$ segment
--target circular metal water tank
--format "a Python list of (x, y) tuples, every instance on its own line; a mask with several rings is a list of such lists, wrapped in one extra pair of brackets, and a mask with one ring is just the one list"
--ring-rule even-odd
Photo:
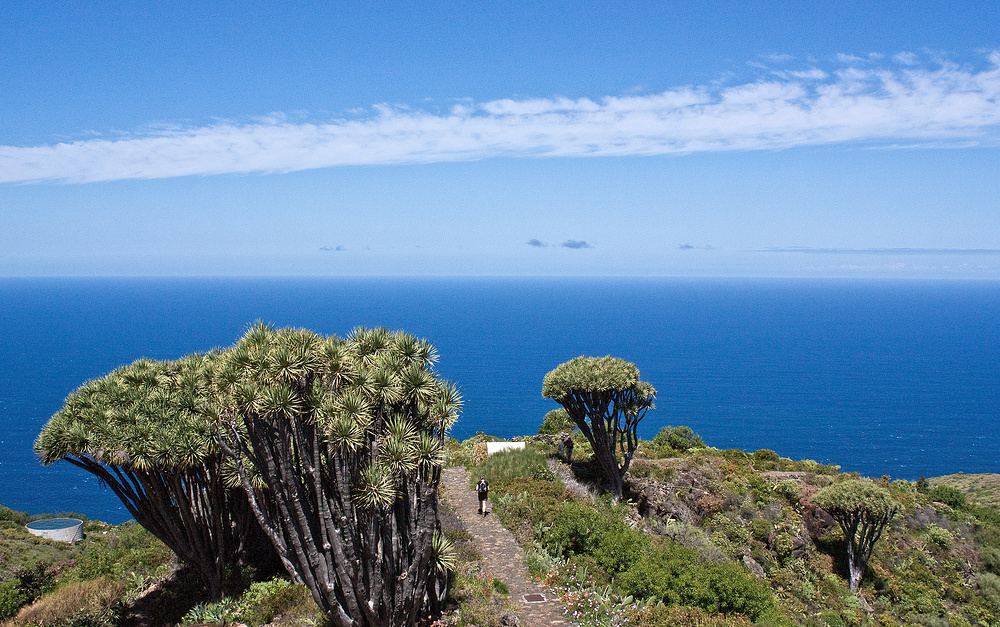
[(57, 541), (72, 543), (83, 539), (83, 521), (78, 519), (68, 518), (54, 518), (50, 519), (43, 519), (28, 523), (26, 527), (31, 534)]

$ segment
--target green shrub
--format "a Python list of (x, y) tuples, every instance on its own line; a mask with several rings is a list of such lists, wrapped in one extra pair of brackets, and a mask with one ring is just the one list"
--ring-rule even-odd
[(775, 451), (768, 449), (758, 449), (753, 453), (753, 457), (756, 461), (771, 462), (776, 462), (780, 461), (780, 456)]
[(672, 428), (671, 426), (662, 426), (652, 440), (651, 443), (659, 447), (669, 446), (669, 439)]
[[(731, 517), (721, 514), (716, 514), (706, 521), (705, 527), (714, 532), (713, 537), (721, 549), (727, 543), (740, 547), (747, 545), (750, 539), (752, 530), (750, 526), (745, 524), (741, 519)], [(723, 540), (728, 542), (719, 542)]]
[(684, 599), (682, 584), (693, 568), (697, 568), (698, 554), (694, 550), (672, 544), (655, 546), (646, 559), (633, 563), (628, 570), (621, 574), (617, 581), (622, 593), (641, 599), (656, 598), (668, 605), (679, 605)]
[(693, 600), (694, 604), (705, 609), (726, 614), (738, 613), (743, 614), (755, 621), (775, 608), (775, 597), (769, 588), (763, 583), (755, 579), (740, 565), (732, 563), (712, 565), (706, 568), (707, 576), (700, 580), (707, 583), (706, 588), (695, 588), (699, 591)]
[(662, 482), (669, 482), (676, 476), (676, 470), (673, 466), (665, 465), (639, 458), (633, 460), (630, 466), (629, 473), (633, 478), (652, 478)]
[(510, 624), (514, 613), (507, 595), (506, 586), (488, 573), (480, 572), (462, 565), (456, 574), (451, 598), (460, 605), (457, 614), (457, 627), (503, 627)]
[(950, 547), (954, 539), (953, 535), (949, 531), (931, 523), (927, 528), (925, 533), (929, 542), (942, 549), (946, 549)]
[(979, 594), (996, 612), (1000, 612), (1000, 576), (990, 573), (981, 573), (978, 578)]
[(982, 547), (980, 554), (980, 563), (986, 571), (997, 574), (1000, 574), (1000, 549), (990, 546)]
[(544, 416), (543, 421), (538, 431), (538, 434), (557, 434), (565, 432), (571, 432), (577, 427), (564, 408), (558, 408), (550, 411)]
[(734, 449), (727, 449), (720, 451), (722, 458), (728, 461), (740, 464), (744, 463), (752, 456), (743, 450), (732, 448)]
[(215, 603), (200, 603), (196, 605), (184, 616), (182, 624), (201, 624), (206, 623), (217, 624), (225, 626), (241, 618), (237, 601), (235, 599), (227, 598)]
[(654, 605), (638, 610), (635, 616), (635, 624), (639, 627), (751, 627), (752, 623), (743, 616), (723, 616), (711, 614), (700, 608), (677, 606)]
[(820, 487), (825, 487), (832, 484), (832, 479), (828, 476), (811, 472), (807, 472), (803, 480), (805, 484)]
[(599, 536), (607, 526), (606, 520), (591, 506), (574, 501), (567, 503), (557, 512), (552, 520), (551, 526), (541, 539), (542, 546), (552, 554), (566, 556), (577, 554), (589, 554), (597, 550)]
[(689, 426), (663, 426), (652, 440), (653, 444), (661, 448), (668, 446), (677, 451), (686, 451), (693, 448), (704, 448), (705, 445), (701, 437), (696, 434)]
[(921, 614), (908, 617), (907, 625), (917, 625), (923, 627), (954, 627), (953, 623), (947, 618), (933, 614)]
[(5, 506), (0, 505), (0, 521), (10, 521), (22, 526), (26, 525), (29, 521), (29, 516), (27, 512), (22, 512), (14, 510)]
[(774, 488), (774, 492), (779, 495), (790, 504), (794, 505), (798, 504), (800, 498), (801, 488), (797, 481), (789, 480), (782, 480), (777, 483)]
[(275, 578), (271, 580), (253, 583), (238, 597), (224, 599), (220, 602), (199, 604), (190, 609), (181, 620), (183, 624), (215, 623), (222, 624), (240, 622), (253, 627), (269, 623), (278, 616), (295, 616), (311, 618), (319, 610), (305, 585), (297, 585), (281, 578)]
[(777, 610), (776, 600), (770, 589), (763, 583), (754, 579), (741, 565), (734, 563), (700, 564), (696, 551), (675, 545), (661, 545), (653, 549), (648, 558), (635, 563), (619, 577), (618, 583), (623, 592), (637, 598), (656, 598), (668, 605), (683, 605), (699, 607), (707, 611), (727, 614), (740, 613), (753, 620), (772, 614)]
[(966, 494), (957, 488), (946, 486), (936, 486), (927, 493), (930, 500), (943, 503), (955, 509), (960, 509), (966, 507)]
[(648, 537), (640, 531), (632, 529), (622, 524), (617, 526), (603, 529), (597, 540), (597, 547), (593, 554), (596, 561), (604, 571), (613, 577), (625, 571), (634, 563), (643, 559), (646, 554), (651, 550), (651, 543)]
[(518, 477), (491, 490), (491, 497), (496, 515), (507, 528), (516, 533), (522, 528), (533, 529), (538, 526), (550, 524), (556, 514), (572, 497), (561, 483), (527, 477)]
[(132, 598), (154, 581), (166, 576), (171, 570), (176, 558), (166, 546), (140, 525), (133, 523), (126, 523), (110, 529), (106, 535), (93, 534), (87, 543), (86, 549), (77, 560), (76, 577), (83, 579), (93, 579), (104, 577), (126, 585), (125, 598)]
[(44, 594), (51, 591), (55, 586), (55, 577), (46, 562), (35, 562), (15, 569), (12, 577), (0, 585), (0, 619), (12, 618), (20, 608), (33, 602)]
[(524, 565), (531, 576), (541, 578), (548, 574), (557, 567), (559, 560), (555, 558), (545, 551), (535, 548), (530, 548), (525, 550), (522, 557)]
[(19, 587), (19, 581), (16, 579), (11, 579), (0, 583), (0, 620), (5, 620), (14, 616), (20, 608), (28, 603), (29, 599)]
[(916, 483), (916, 489), (918, 493), (927, 494), (930, 490), (929, 481), (922, 474)]
[(252, 626), (268, 624), (278, 616), (303, 615), (315, 614), (318, 609), (308, 589), (303, 585), (297, 585), (279, 577), (271, 580), (252, 584), (239, 599), (241, 614), (240, 621)]

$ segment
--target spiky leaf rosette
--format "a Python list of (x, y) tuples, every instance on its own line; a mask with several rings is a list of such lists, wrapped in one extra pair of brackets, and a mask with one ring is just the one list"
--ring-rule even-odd
[(193, 356), (174, 361), (140, 360), (87, 383), (68, 397), (63, 408), (52, 417), (37, 439), (34, 447), (44, 464), (64, 459), (98, 476), (120, 498), (134, 518), (154, 534), (198, 572), (213, 598), (220, 596), (224, 574), (242, 558), (244, 547), (250, 547), (245, 534), (253, 531), (254, 523), (244, 517), (251, 515), (242, 493), (227, 491), (223, 476), (221, 452), (213, 424), (204, 417), (215, 409), (210, 384), (218, 352)]
[(634, 364), (619, 358), (608, 356), (600, 358), (581, 356), (560, 365), (544, 377), (542, 395), (546, 398), (551, 398), (559, 402), (575, 392), (600, 393), (629, 391), (635, 394), (637, 403), (647, 403), (647, 407), (652, 408), (656, 390), (651, 384), (640, 380), (639, 368)]

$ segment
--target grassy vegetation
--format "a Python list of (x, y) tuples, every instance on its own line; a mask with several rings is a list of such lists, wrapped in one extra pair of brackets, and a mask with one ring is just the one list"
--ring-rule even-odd
[(983, 506), (1000, 508), (1000, 474), (992, 473), (968, 474), (959, 473), (928, 479), (931, 487), (943, 486), (958, 489), (966, 495), (969, 500)]
[[(447, 444), (451, 460), (468, 466), (474, 479), (485, 473), (491, 482), (494, 513), (524, 547), (530, 570), (566, 603), (579, 625), (743, 627), (753, 624), (819, 627), (1000, 625), (1000, 510), (990, 496), (1000, 476), (954, 475), (929, 480), (926, 484), (878, 478), (901, 508), (876, 547), (857, 596), (849, 593), (842, 531), (810, 499), (820, 488), (858, 475), (809, 460), (790, 460), (766, 449), (751, 452), (712, 449), (686, 427), (666, 427), (652, 440), (641, 442), (620, 503), (576, 488), (576, 483), (600, 483), (587, 441), (578, 434), (572, 467), (556, 456), (557, 434), (529, 441), (526, 450), (485, 456), (485, 442), (498, 439), (484, 434)], [(222, 602), (209, 604), (195, 577), (179, 569), (173, 554), (141, 527), (87, 521), (84, 541), (74, 545), (52, 542), (26, 533), (27, 514), (0, 507), (0, 620), (11, 627), (117, 627), (139, 614), (147, 624), (241, 623), (254, 627), (276, 620), (290, 627), (320, 624), (318, 609), (305, 588), (278, 577), (259, 581), (252, 571), (240, 574)], [(446, 615), (439, 624), (461, 627), (501, 627), (514, 613), (505, 586), (491, 574), (447, 501), (441, 504), (442, 530), (457, 552)]]
[[(844, 538), (839, 526), (809, 499), (823, 487), (859, 476), (810, 460), (790, 460), (766, 449), (751, 452), (711, 449), (687, 428), (666, 427), (653, 441), (641, 441), (621, 503), (569, 490), (549, 465), (561, 464), (551, 439), (540, 438), (521, 452), (509, 452), (487, 457), (472, 454), (476, 439), (452, 446), (456, 457), (468, 465), (474, 478), (484, 473), (491, 482), (494, 511), (525, 548), (531, 570), (565, 600), (580, 624), (689, 625), (806, 625), (811, 627), (881, 625), (1000, 625), (1000, 512), (976, 490), (989, 483), (981, 478), (967, 484), (933, 480), (922, 493), (914, 482), (876, 478), (901, 508), (876, 546), (857, 595), (849, 593)], [(599, 480), (584, 447), (578, 447), (573, 466), (557, 465), (577, 480)]]
[[(0, 512), (0, 617), (13, 625), (117, 625), (124, 616), (127, 606), (154, 581), (162, 580), (173, 572), (175, 565), (172, 553), (142, 528), (133, 524), (111, 526), (98, 522), (86, 522), (84, 541), (73, 545), (52, 541), (32, 535), (22, 526), (29, 520), (26, 514), (3, 508)], [(73, 513), (59, 515), (83, 518)]]
[[(178, 624), (202, 611), (207, 622), (239, 621), (252, 627), (264, 624), (281, 614), (287, 625), (316, 625), (319, 611), (304, 587), (279, 579), (255, 583), (252, 571), (234, 579), (239, 585), (222, 604), (206, 605), (205, 592), (192, 573), (180, 570), (173, 553), (147, 531), (133, 522), (114, 526), (94, 521), (85, 523), (85, 540), (73, 545), (44, 539), (28, 533), (24, 526), (31, 518), (21, 512), (0, 507), (0, 619), (5, 627), (115, 627), (138, 617), (147, 624)], [(73, 513), (58, 515), (83, 518)]]

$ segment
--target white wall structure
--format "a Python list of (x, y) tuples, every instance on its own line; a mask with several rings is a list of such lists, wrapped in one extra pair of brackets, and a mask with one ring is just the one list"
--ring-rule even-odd
[(525, 442), (487, 442), (487, 454), (491, 455), (498, 452), (509, 450), (517, 450), (525, 448)]

